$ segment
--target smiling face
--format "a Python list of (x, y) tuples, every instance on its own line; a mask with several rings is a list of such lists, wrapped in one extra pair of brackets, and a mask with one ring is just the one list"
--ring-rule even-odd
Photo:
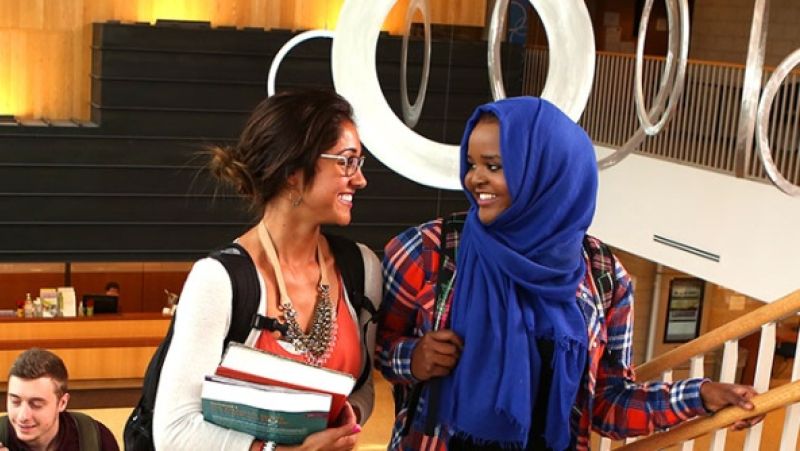
[[(310, 210), (318, 221), (323, 224), (329, 224), (346, 225), (350, 223), (354, 194), (356, 190), (364, 188), (368, 182), (359, 168), (352, 176), (345, 176), (345, 169), (338, 160), (325, 158), (318, 158), (313, 183), (303, 192), (303, 202)], [(348, 157), (361, 157), (362, 149), (358, 133), (354, 123), (345, 120), (342, 125), (337, 143), (331, 149), (326, 149), (321, 153)]]
[(500, 153), (500, 127), (496, 117), (487, 115), (482, 117), (473, 130), (468, 140), (467, 159), (468, 166), (464, 181), (467, 190), (474, 198), (479, 208), (478, 217), (483, 224), (488, 224), (492, 222), (511, 205), (511, 200), (503, 170), (502, 159)]
[(59, 413), (65, 410), (69, 399), (69, 394), (58, 395), (56, 381), (49, 377), (42, 377), (35, 379), (24, 379), (11, 375), (8, 384), (7, 405), (8, 417), (19, 440), (34, 448), (47, 447), (57, 435), (59, 428)]

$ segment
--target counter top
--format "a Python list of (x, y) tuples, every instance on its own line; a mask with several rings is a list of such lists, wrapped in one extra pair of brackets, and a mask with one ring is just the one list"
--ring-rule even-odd
[(88, 321), (109, 321), (132, 320), (160, 320), (162, 319), (169, 320), (173, 317), (157, 312), (138, 312), (136, 313), (98, 314), (91, 316), (66, 317), (46, 318), (30, 318), (8, 317), (0, 317), (0, 323), (44, 323), (65, 322)]
[[(51, 350), (62, 358), (67, 366), (71, 381), (87, 381), (104, 386), (118, 380), (138, 379), (142, 377), (149, 361), (156, 348), (166, 334), (172, 317), (154, 313), (97, 314), (91, 317), (27, 318), (4, 318), (0, 320), (0, 368), (8, 368), (16, 357), (23, 351), (31, 347), (40, 347)], [(8, 379), (6, 373), (0, 373), (0, 384)]]

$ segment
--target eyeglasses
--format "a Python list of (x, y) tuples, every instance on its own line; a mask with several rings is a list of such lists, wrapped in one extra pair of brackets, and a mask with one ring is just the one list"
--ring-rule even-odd
[(353, 176), (358, 169), (362, 168), (365, 160), (365, 156), (358, 157), (356, 156), (346, 157), (342, 155), (338, 155), (322, 153), (318, 157), (327, 159), (336, 160), (338, 165), (344, 168), (344, 176), (349, 177)]

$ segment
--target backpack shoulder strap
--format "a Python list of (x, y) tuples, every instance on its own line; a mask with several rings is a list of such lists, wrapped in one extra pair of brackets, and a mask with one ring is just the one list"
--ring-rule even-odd
[(230, 327), (224, 343), (225, 347), (231, 341), (242, 343), (246, 340), (253, 326), (257, 312), (261, 294), (256, 267), (250, 256), (244, 248), (236, 243), (232, 243), (227, 246), (212, 252), (208, 255), (223, 264), (231, 280), (232, 288), (232, 313)]
[(613, 300), (617, 285), (615, 270), (615, 258), (609, 247), (604, 243), (598, 239), (589, 235), (585, 235), (583, 244), (584, 250), (587, 254), (591, 265), (591, 271), (592, 277), (602, 299), (605, 307), (608, 308)]
[(8, 445), (8, 433), (10, 425), (10, 421), (7, 415), (0, 418), (0, 443)]
[(80, 448), (81, 451), (101, 451), (101, 441), (99, 428), (95, 420), (88, 415), (78, 412), (70, 412), (67, 413), (73, 420), (77, 428)]
[[(463, 229), (464, 223), (466, 219), (466, 212), (457, 212), (450, 215), (443, 219), (440, 236), (439, 261), (435, 290), (436, 298), (434, 317), (437, 328), (447, 328), (449, 317), (446, 313), (450, 307), (446, 305), (450, 293), (453, 287), (457, 249), (456, 244)], [(441, 316), (446, 318), (442, 325)]]
[[(449, 327), (449, 307), (447, 303), (454, 279), (458, 238), (462, 232), (467, 212), (456, 212), (442, 219), (439, 236), (438, 261), (438, 266), (435, 270), (436, 274), (435, 299), (433, 316), (434, 320), (434, 328), (438, 330)], [(427, 407), (427, 413), (424, 429), (426, 435), (435, 435), (434, 430), (438, 421), (437, 415), (440, 397), (440, 378), (434, 378), (427, 381), (415, 384), (412, 388), (408, 396), (405, 424), (401, 431), (401, 436), (408, 435), (416, 413), (422, 391), (424, 386), (428, 386)], [(396, 384), (394, 393), (396, 401), (400, 396), (401, 387)], [(428, 264), (433, 265), (432, 258)]]
[[(370, 349), (366, 345), (367, 336), (366, 332), (370, 322), (376, 322), (378, 317), (377, 310), (365, 293), (365, 267), (362, 253), (356, 242), (344, 237), (325, 233), (325, 235), (341, 275), (348, 298), (356, 314), (356, 319), (360, 322), (362, 310), (369, 314), (369, 319), (363, 326), (361, 334), (364, 349)], [(364, 359), (364, 365), (355, 385), (354, 390), (358, 389), (368, 381), (372, 367), (371, 356), (367, 355)]]
[(360, 317), (362, 310), (366, 310), (370, 313), (371, 318), (375, 318), (376, 310), (374, 306), (365, 295), (365, 273), (363, 256), (356, 242), (344, 237), (325, 233), (325, 236), (328, 242), (348, 293), (348, 297), (358, 317)]

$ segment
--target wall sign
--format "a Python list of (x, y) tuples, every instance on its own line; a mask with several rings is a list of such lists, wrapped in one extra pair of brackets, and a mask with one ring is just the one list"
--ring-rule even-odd
[(702, 279), (690, 278), (675, 278), (670, 283), (664, 340), (665, 343), (680, 343), (689, 341), (699, 336), (705, 283)]

